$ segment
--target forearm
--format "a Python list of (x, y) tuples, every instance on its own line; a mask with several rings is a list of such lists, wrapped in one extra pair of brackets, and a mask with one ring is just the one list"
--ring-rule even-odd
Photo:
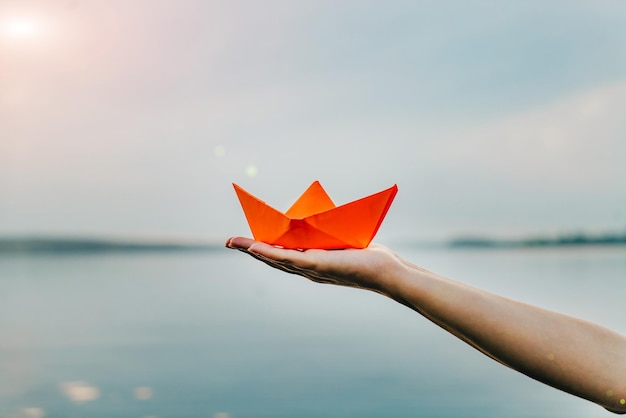
[(404, 262), (402, 267), (396, 269), (380, 291), (413, 309), (487, 355), (508, 366), (537, 380), (599, 404), (613, 411), (626, 412), (626, 338), (602, 327), (571, 317), (504, 298), (442, 277)]

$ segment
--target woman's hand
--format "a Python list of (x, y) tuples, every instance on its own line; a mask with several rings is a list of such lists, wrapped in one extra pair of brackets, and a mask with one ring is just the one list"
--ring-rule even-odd
[(408, 263), (385, 247), (373, 244), (366, 249), (320, 250), (311, 249), (303, 251), (279, 248), (244, 237), (234, 237), (227, 240), (226, 247), (243, 251), (273, 267), (287, 272), (300, 275), (318, 283), (328, 283), (345, 286), (368, 289), (382, 293), (386, 293), (395, 278), (399, 277), (398, 271), (404, 268)]

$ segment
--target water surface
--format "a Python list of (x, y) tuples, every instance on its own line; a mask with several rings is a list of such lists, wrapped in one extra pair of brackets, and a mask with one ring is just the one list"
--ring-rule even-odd
[[(209, 252), (0, 256), (0, 417), (316, 417), (597, 417), (613, 415), (596, 406), (535, 382), (490, 360), (405, 307), (374, 293), (314, 283), (270, 269), (237, 251), (222, 250)], [(519, 300), (588, 319), (625, 334), (623, 296), (626, 292), (626, 250), (622, 247), (515, 249), (417, 249), (400, 247), (399, 252), (409, 260), (447, 276)]]

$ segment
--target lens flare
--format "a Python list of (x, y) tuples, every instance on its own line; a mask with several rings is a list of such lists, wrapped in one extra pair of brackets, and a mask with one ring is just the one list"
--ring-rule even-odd
[(32, 37), (36, 35), (38, 31), (38, 26), (36, 22), (32, 20), (24, 19), (15, 19), (9, 21), (4, 24), (4, 31), (7, 36), (14, 38), (28, 38)]

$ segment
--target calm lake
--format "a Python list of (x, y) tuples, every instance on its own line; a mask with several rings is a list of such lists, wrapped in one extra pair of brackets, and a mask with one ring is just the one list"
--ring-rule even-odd
[[(132, 253), (0, 256), (0, 417), (207, 417), (211, 418), (290, 417), (615, 417), (599, 407), (543, 385), (497, 364), (401, 305), (374, 293), (319, 284), (271, 269), (241, 253), (225, 249), (211, 252)], [(446, 276), (515, 299), (591, 320), (626, 334), (626, 246), (605, 247), (518, 249), (437, 249), (395, 248), (401, 255), (415, 263)]]

